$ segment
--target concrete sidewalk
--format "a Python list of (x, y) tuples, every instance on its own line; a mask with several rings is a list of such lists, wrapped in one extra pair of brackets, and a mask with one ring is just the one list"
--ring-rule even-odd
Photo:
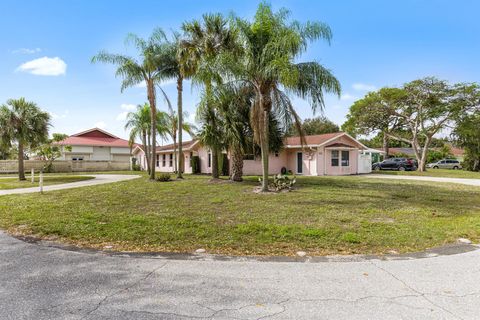
[[(60, 184), (44, 186), (43, 189), (44, 192), (82, 187), (98, 185), (117, 182), (135, 179), (141, 177), (137, 175), (123, 175), (107, 174), (97, 175), (93, 174), (91, 175), (84, 175), (87, 176), (94, 177), (94, 179), (75, 182)], [(34, 193), (39, 192), (39, 187), (33, 187), (29, 188), (21, 188), (4, 190), (0, 190), (0, 196), (3, 195), (17, 194)]]
[(379, 174), (369, 174), (367, 175), (362, 175), (362, 177), (380, 179), (404, 180), (423, 181), (439, 182), (448, 183), (454, 183), (475, 186), (480, 186), (480, 179), (476, 179), (454, 178), (441, 177), (419, 176), (401, 176), (397, 175)]

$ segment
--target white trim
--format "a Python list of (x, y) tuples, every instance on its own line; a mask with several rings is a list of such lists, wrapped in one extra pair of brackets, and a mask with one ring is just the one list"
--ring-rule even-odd
[(292, 148), (317, 147), (321, 147), (328, 143), (333, 141), (343, 136), (347, 136), (348, 137), (357, 143), (361, 146), (366, 149), (370, 149), (364, 145), (359, 141), (347, 133), (345, 132), (343, 132), (327, 140), (320, 144), (308, 144), (301, 146), (303, 145), (285, 145), (285, 148)]

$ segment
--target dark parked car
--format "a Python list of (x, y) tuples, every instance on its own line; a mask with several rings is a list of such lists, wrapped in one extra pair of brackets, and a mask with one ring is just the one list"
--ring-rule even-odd
[(409, 171), (413, 171), (417, 169), (416, 161), (414, 159), (402, 158), (390, 158), (388, 159), (383, 160), (385, 161), (374, 163), (372, 166), (372, 170), (378, 171), (381, 170), (388, 170)]

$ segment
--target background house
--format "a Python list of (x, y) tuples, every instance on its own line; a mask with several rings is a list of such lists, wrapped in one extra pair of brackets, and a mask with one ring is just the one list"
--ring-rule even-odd
[(63, 146), (67, 145), (71, 146), (71, 150), (62, 149), (62, 155), (61, 160), (75, 160), (79, 161), (84, 160), (105, 161), (130, 162), (131, 149), (128, 141), (120, 138), (98, 128), (93, 128), (70, 136), (64, 140), (56, 143)]

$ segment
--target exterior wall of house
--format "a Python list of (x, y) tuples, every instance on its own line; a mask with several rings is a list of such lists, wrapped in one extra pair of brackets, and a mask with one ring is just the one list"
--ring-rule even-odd
[[(310, 175), (317, 175), (317, 163), (316, 150), (307, 148), (302, 149), (300, 148), (287, 149), (287, 169), (292, 171), (293, 174)], [(302, 171), (300, 174), (298, 171), (297, 162), (298, 158), (298, 153), (302, 153)]]
[(157, 153), (157, 155), (155, 171), (164, 172), (168, 172), (170, 173), (175, 171), (175, 158), (173, 152), (167, 152), (163, 153)]
[[(280, 173), (282, 167), (286, 167), (287, 155), (286, 151), (282, 150), (277, 154), (270, 154), (269, 159), (269, 174), (271, 175)], [(243, 165), (243, 175), (262, 175), (262, 166), (261, 157), (256, 157), (256, 160), (244, 160)]]
[[(357, 166), (358, 162), (358, 149), (351, 150), (331, 149), (325, 149), (325, 161), (326, 159), (325, 168), (325, 175), (346, 175), (357, 174), (358, 172)], [(348, 151), (349, 155), (349, 166), (342, 166), (342, 151)], [(338, 166), (332, 166), (332, 151), (336, 150), (340, 151), (339, 152)]]

